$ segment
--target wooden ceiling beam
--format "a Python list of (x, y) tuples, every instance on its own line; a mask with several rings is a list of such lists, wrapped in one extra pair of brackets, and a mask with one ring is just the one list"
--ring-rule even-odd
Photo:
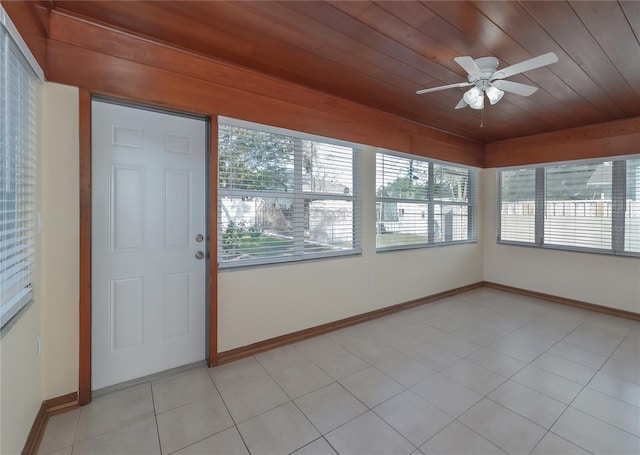
[[(458, 163), (481, 167), (484, 146), (477, 142), (408, 121), (362, 105), (233, 65), (158, 43), (62, 14), (54, 12), (51, 17), (51, 37), (48, 42), (50, 77), (52, 81), (82, 87), (97, 93), (159, 106), (207, 115), (222, 115), (370, 145)], [(427, 139), (429, 147), (424, 147), (425, 142), (416, 143), (415, 137)]]
[(626, 119), (531, 136), (494, 142), (486, 145), (484, 161), (487, 168), (515, 166), (595, 158), (640, 154), (640, 116)]

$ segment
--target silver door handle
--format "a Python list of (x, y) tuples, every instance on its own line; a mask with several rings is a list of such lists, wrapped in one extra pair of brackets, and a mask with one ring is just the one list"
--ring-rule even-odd
[(204, 253), (202, 251), (198, 251), (197, 253), (196, 251), (195, 258), (200, 260), (204, 258)]
[(204, 240), (204, 236), (201, 234), (197, 234), (195, 238), (196, 242), (202, 242)]

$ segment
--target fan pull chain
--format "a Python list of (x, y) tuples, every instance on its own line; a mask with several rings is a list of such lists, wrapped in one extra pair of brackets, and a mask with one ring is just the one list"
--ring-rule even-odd
[(484, 112), (484, 108), (480, 110), (481, 114), (480, 124), (480, 128), (483, 128), (483, 122)]

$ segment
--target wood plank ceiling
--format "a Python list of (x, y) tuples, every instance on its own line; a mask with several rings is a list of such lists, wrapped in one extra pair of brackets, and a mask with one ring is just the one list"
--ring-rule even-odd
[[(414, 121), (485, 143), (631, 117), (640, 116), (640, 1), (473, 2), (361, 1), (205, 2), (183, 1), (120, 2), (116, 1), (52, 1), (49, 8), (80, 16), (214, 58), (246, 67), (363, 104)], [(558, 55), (559, 63), (508, 78), (513, 81), (538, 86), (539, 90), (528, 98), (508, 93), (498, 104), (484, 108), (484, 126), (480, 128), (480, 111), (454, 108), (466, 89), (458, 88), (422, 95), (414, 94), (419, 89), (466, 81), (466, 72), (452, 60), (457, 56), (496, 56), (504, 67), (550, 51)]]

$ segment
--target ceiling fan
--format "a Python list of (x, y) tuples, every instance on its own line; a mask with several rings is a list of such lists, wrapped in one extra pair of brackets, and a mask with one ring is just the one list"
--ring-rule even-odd
[(451, 88), (474, 86), (465, 93), (454, 109), (459, 109), (468, 106), (474, 109), (484, 109), (484, 94), (488, 98), (491, 105), (496, 103), (504, 96), (504, 91), (524, 96), (530, 96), (539, 88), (532, 86), (505, 80), (505, 78), (557, 62), (558, 58), (555, 53), (550, 52), (501, 69), (497, 69), (499, 61), (494, 57), (483, 57), (475, 59), (468, 56), (461, 56), (454, 59), (468, 74), (468, 82), (464, 82), (431, 88), (419, 90), (415, 94), (423, 94)]

